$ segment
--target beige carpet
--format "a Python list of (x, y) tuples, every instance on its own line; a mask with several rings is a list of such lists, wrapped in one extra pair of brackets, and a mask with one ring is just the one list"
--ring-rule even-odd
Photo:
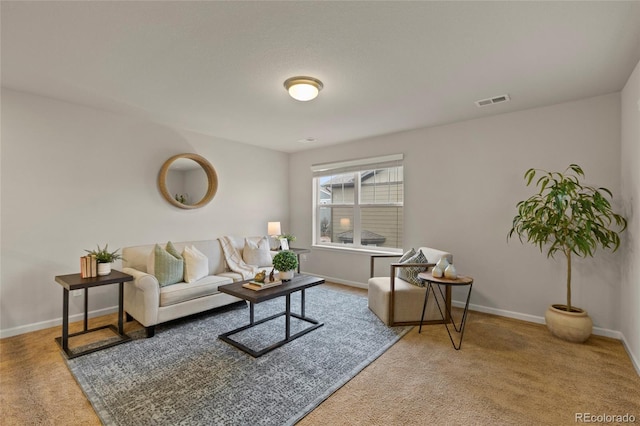
[(574, 425), (576, 413), (607, 414), (632, 414), (640, 424), (640, 380), (620, 342), (612, 339), (592, 336), (586, 344), (574, 344), (561, 341), (551, 336), (545, 326), (472, 312), (461, 351), (453, 349), (443, 326), (423, 327), (421, 335), (416, 328), (298, 424), (304, 426), (328, 424), (333, 425), (548, 425)]
[[(373, 363), (300, 422), (301, 426), (334, 425), (575, 425), (575, 412), (599, 415), (633, 414), (640, 425), (640, 380), (620, 341), (592, 336), (586, 344), (574, 344), (563, 342), (551, 336), (544, 326), (471, 312), (461, 351), (453, 350), (443, 325), (427, 326), (420, 335), (415, 328)], [(99, 425), (99, 421), (68, 369), (53, 338), (60, 334), (60, 328), (56, 327), (0, 340), (0, 425)], [(92, 320), (92, 326), (115, 321), (115, 314)], [(126, 332), (140, 327), (134, 322), (127, 324)], [(334, 286), (353, 292), (364, 291)]]

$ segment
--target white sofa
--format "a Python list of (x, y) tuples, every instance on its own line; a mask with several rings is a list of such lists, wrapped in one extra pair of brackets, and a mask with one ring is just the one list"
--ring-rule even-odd
[[(242, 275), (229, 270), (219, 240), (171, 242), (181, 254), (186, 246), (194, 246), (208, 258), (209, 275), (192, 283), (183, 282), (161, 287), (156, 277), (147, 273), (147, 261), (156, 244), (127, 247), (122, 248), (123, 264), (123, 272), (133, 276), (135, 280), (124, 284), (124, 309), (127, 315), (127, 320), (135, 319), (145, 327), (147, 337), (152, 337), (155, 333), (155, 325), (179, 318), (237, 302), (242, 300), (218, 291), (218, 286), (242, 280)], [(233, 245), (242, 254), (245, 241), (245, 237), (231, 237)], [(272, 265), (255, 265), (269, 270)], [(248, 237), (256, 242), (263, 237)], [(157, 243), (162, 247), (166, 246), (166, 241)]]

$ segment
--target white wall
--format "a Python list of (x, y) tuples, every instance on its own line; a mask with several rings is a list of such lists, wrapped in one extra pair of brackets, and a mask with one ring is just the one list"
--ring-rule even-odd
[[(384, 136), (293, 154), (290, 159), (291, 193), (290, 224), (300, 246), (311, 245), (312, 188), (310, 166), (315, 163), (399, 153), (405, 154), (405, 248), (425, 245), (453, 252), (458, 271), (475, 277), (472, 299), (475, 308), (539, 321), (550, 303), (565, 303), (565, 262), (561, 259), (549, 261), (535, 246), (506, 240), (517, 202), (533, 194), (523, 180), (524, 172), (531, 167), (563, 171), (571, 162), (581, 165), (585, 171), (587, 182), (607, 187), (615, 193), (614, 205), (620, 207), (620, 93), (558, 105)], [(588, 310), (599, 333), (617, 335), (607, 330), (621, 330), (619, 314), (621, 254), (599, 251), (595, 261), (578, 259), (573, 263), (573, 304)], [(369, 271), (369, 256), (314, 249), (302, 266), (304, 271), (334, 278), (343, 282), (366, 284)]]
[[(637, 67), (622, 93), (526, 111), (385, 136), (289, 155), (188, 132), (178, 131), (137, 117), (125, 116), (9, 90), (2, 90), (1, 205), (0, 333), (3, 337), (61, 323), (61, 288), (52, 280), (55, 275), (75, 272), (84, 249), (107, 243), (113, 248), (159, 241), (215, 238), (225, 234), (265, 234), (267, 220), (281, 220), (284, 230), (297, 235), (296, 247), (311, 245), (311, 164), (401, 152), (405, 154), (406, 204), (406, 247), (426, 244), (454, 252), (459, 271), (475, 276), (473, 305), (527, 319), (539, 320), (548, 304), (564, 301), (564, 262), (547, 260), (536, 248), (505, 238), (518, 201), (530, 195), (521, 177), (528, 167), (559, 169), (574, 161), (583, 166), (589, 182), (611, 188), (615, 203), (630, 220), (629, 231), (624, 234), (625, 247), (615, 254), (600, 251), (594, 262), (576, 261), (574, 273), (574, 303), (589, 311), (598, 329), (621, 330), (637, 367), (640, 355), (639, 222), (633, 215), (640, 201), (638, 100), (640, 96), (640, 72)], [(195, 210), (178, 210), (163, 200), (155, 184), (162, 163), (174, 153), (192, 152), (205, 156), (216, 168), (220, 183), (217, 195), (207, 207)], [(369, 269), (369, 256), (314, 249), (302, 266), (305, 271), (334, 278), (339, 281), (365, 285)], [(92, 290), (89, 309), (98, 313), (116, 306), (116, 286)], [(72, 298), (71, 313), (81, 312), (81, 298)], [(288, 185), (289, 193), (273, 190)]]
[[(79, 272), (79, 257), (96, 245), (108, 243), (110, 248), (172, 240), (214, 239), (224, 235), (265, 235), (268, 220), (280, 220), (286, 228), (289, 200), (287, 192), (276, 189), (288, 186), (288, 154), (277, 152), (188, 132), (182, 132), (136, 117), (119, 115), (51, 99), (2, 89), (1, 223), (0, 334), (6, 336), (60, 323), (62, 311), (62, 289), (54, 280), (55, 275)], [(156, 180), (164, 160), (177, 153), (197, 153), (208, 159), (216, 169), (219, 180), (218, 192), (210, 204), (201, 209), (185, 210), (174, 207), (163, 199), (157, 188)], [(109, 286), (90, 290), (90, 310), (99, 312), (117, 305), (117, 286)], [(81, 313), (82, 297), (72, 299), (71, 314)]]
[(625, 235), (623, 251), (624, 261), (622, 271), (620, 301), (621, 329), (627, 349), (631, 356), (637, 370), (640, 375), (640, 220), (638, 216), (640, 209), (640, 62), (632, 74), (622, 92), (622, 151), (621, 178), (622, 194), (625, 201), (624, 208), (624, 213), (629, 222), (629, 228)]

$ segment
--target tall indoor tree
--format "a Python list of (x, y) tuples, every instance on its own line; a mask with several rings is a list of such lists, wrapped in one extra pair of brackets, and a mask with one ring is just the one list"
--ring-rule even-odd
[(555, 309), (563, 310), (569, 313), (582, 312), (582, 309), (572, 306), (571, 294), (572, 260), (573, 255), (585, 258), (593, 256), (598, 247), (615, 251), (620, 247), (620, 233), (626, 229), (628, 220), (613, 211), (610, 200), (613, 196), (609, 189), (602, 187), (598, 188), (582, 184), (585, 175), (580, 165), (572, 164), (562, 172), (552, 172), (531, 168), (523, 175), (527, 186), (531, 185), (537, 175), (540, 175), (535, 184), (538, 193), (517, 204), (518, 214), (514, 217), (508, 239), (517, 234), (521, 242), (525, 240), (538, 246), (543, 253), (546, 249), (547, 257), (552, 257), (559, 252), (563, 254), (567, 261), (566, 283), (567, 297), (566, 305), (553, 305)]

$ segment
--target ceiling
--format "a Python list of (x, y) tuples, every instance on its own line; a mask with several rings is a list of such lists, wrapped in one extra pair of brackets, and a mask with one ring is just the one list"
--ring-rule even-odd
[[(322, 2), (183, 2), (144, 1), (140, 2), (1, 2), (1, 80), (4, 87), (80, 103), (111, 111), (138, 115), (170, 126), (286, 152), (295, 152), (385, 134), (536, 107), (620, 91), (640, 59), (640, 2), (418, 2)], [(325, 84), (318, 98), (307, 103), (291, 100), (283, 86), (284, 80), (295, 75), (311, 75)], [(512, 101), (478, 108), (473, 101), (509, 93)]]

